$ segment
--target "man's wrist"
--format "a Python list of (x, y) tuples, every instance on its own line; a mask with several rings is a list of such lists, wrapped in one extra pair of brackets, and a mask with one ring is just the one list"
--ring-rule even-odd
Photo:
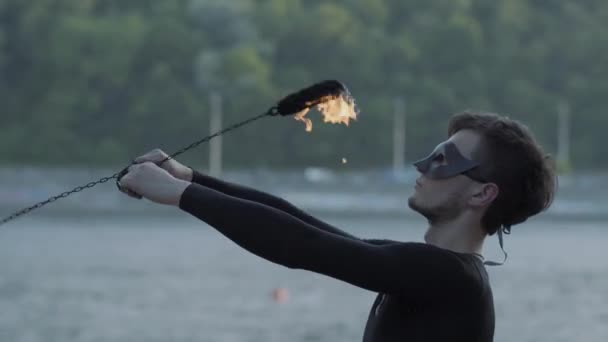
[(183, 170), (182, 175), (180, 178), (182, 180), (188, 182), (192, 182), (193, 178), (193, 173), (194, 173), (193, 169), (187, 166), (185, 166)]
[(184, 192), (192, 183), (184, 180), (178, 179), (175, 186), (175, 192), (176, 194), (173, 201), (170, 203), (173, 205), (179, 207), (180, 202)]

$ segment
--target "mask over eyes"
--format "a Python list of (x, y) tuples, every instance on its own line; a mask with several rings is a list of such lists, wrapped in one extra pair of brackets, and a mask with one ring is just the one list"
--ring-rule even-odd
[[(449, 178), (466, 172), (480, 165), (478, 163), (463, 156), (455, 145), (449, 140), (438, 145), (432, 153), (425, 158), (413, 163), (419, 172), (431, 179), (440, 179)], [(503, 226), (498, 229), (497, 233), (500, 247), (504, 254), (504, 259), (502, 262), (484, 261), (484, 265), (495, 266), (503, 265), (507, 258), (507, 254), (504, 250), (503, 239), (503, 233), (510, 234), (510, 226)], [(484, 257), (479, 255), (482, 259)]]
[(440, 179), (452, 177), (472, 169), (480, 165), (478, 163), (463, 156), (454, 144), (449, 141), (447, 141), (437, 146), (431, 154), (425, 158), (415, 162), (414, 163), (419, 172), (432, 179)]

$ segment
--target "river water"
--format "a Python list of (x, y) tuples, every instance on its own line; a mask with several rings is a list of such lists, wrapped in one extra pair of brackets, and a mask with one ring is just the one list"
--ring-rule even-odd
[[(27, 216), (3, 227), (0, 236), (0, 341), (31, 342), (245, 341), (256, 342), (277, 341), (360, 341), (374, 294), (330, 278), (302, 270), (291, 270), (251, 255), (198, 220), (176, 209), (169, 215), (137, 215)], [(573, 341), (600, 342), (608, 341), (608, 221), (541, 217), (514, 228), (505, 241), (509, 259), (504, 267), (488, 267), (495, 298), (496, 314), (495, 341), (544, 342)], [(406, 241), (421, 241), (426, 223), (414, 217), (391, 217), (356, 215), (332, 215), (325, 213), (320, 218), (362, 237), (388, 238)], [(487, 241), (484, 251), (487, 259), (502, 260), (496, 238)], [(290, 295), (284, 303), (275, 302), (270, 294), (277, 288), (284, 288)]]

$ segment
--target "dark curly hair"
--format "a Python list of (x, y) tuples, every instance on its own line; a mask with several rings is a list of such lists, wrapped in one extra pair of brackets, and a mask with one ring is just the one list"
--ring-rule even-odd
[(500, 190), (497, 197), (491, 204), (482, 218), (482, 225), (488, 234), (493, 236), (502, 226), (506, 233), (510, 232), (511, 226), (524, 222), (529, 218), (549, 208), (554, 198), (557, 185), (557, 178), (555, 172), (555, 164), (550, 156), (545, 154), (527, 127), (518, 121), (493, 113), (483, 113), (467, 111), (453, 115), (448, 125), (448, 135), (451, 136), (462, 129), (470, 129), (481, 135), (481, 141), (473, 153), (472, 158), (480, 163), (479, 167), (473, 170), (480, 178), (496, 184)]

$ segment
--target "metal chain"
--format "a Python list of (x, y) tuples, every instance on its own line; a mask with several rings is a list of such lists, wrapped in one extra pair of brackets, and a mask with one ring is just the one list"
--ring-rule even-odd
[[(105, 183), (113, 179), (119, 179), (125, 172), (126, 168), (121, 171), (116, 173), (111, 176), (102, 178), (98, 180), (62, 193), (56, 196), (51, 197), (44, 201), (40, 202), (16, 212), (0, 221), (0, 225), (4, 224), (43, 206), (59, 199), (67, 197), (72, 194), (80, 192), (86, 189), (91, 188), (99, 184)], [(272, 107), (266, 112), (262, 114), (243, 121), (232, 125), (204, 138), (189, 145), (168, 156), (168, 157), (156, 164), (159, 165), (170, 159), (171, 159), (199, 145), (225, 133), (267, 116), (276, 116), (277, 112), (276, 107)]]
[(65, 198), (74, 193), (82, 191), (85, 189), (94, 187), (95, 185), (107, 182), (110, 180), (118, 177), (119, 173), (115, 173), (115, 174), (109, 177), (103, 177), (97, 181), (91, 182), (85, 185), (76, 187), (72, 190), (64, 192), (59, 195), (51, 197), (44, 201), (38, 203), (34, 205), (21, 210), (7, 217), (0, 221), (0, 225), (1, 225), (18, 217), (28, 213), (33, 210), (37, 209), (45, 205), (53, 202), (61, 198)]
[(161, 164), (170, 159), (172, 159), (181, 154), (199, 145), (225, 133), (245, 125), (262, 118), (266, 116), (277, 116), (276, 107), (271, 107), (267, 112), (235, 124), (206, 137), (187, 146), (170, 155), (157, 164)]

